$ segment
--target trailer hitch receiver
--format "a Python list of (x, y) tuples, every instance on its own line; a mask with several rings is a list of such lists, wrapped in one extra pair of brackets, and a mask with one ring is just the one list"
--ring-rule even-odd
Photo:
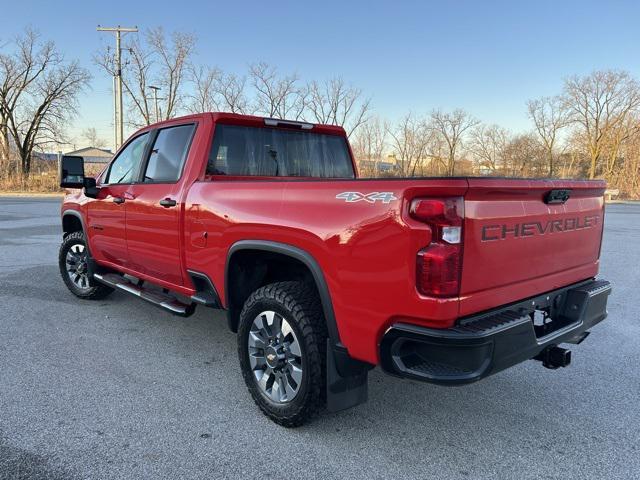
[(571, 362), (571, 351), (554, 345), (546, 348), (539, 353), (534, 359), (542, 362), (544, 367), (550, 369), (556, 369), (562, 367), (567, 367)]

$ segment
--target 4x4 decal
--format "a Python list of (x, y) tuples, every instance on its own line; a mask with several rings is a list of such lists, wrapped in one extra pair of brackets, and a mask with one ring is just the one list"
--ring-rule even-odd
[(342, 199), (349, 203), (364, 201), (370, 203), (375, 203), (376, 201), (380, 201), (385, 204), (387, 204), (394, 200), (398, 200), (392, 192), (373, 192), (365, 194), (360, 192), (343, 192), (337, 195), (336, 194), (336, 199)]

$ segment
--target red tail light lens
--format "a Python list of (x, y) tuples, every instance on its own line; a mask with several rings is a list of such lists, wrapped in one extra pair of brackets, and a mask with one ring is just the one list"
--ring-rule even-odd
[(459, 283), (461, 260), (461, 246), (455, 245), (432, 243), (430, 246), (420, 251), (417, 256), (417, 288), (420, 293), (427, 296), (442, 297), (448, 297), (457, 296), (459, 292)]
[(416, 199), (412, 201), (410, 209), (411, 217), (429, 224), (456, 226), (462, 226), (462, 221), (464, 217), (464, 202), (463, 197), (450, 197), (452, 198), (429, 199)]
[(461, 196), (450, 198), (426, 199), (416, 199), (411, 203), (410, 212), (412, 217), (429, 225), (432, 231), (432, 243), (418, 252), (416, 267), (416, 285), (419, 292), (424, 295), (435, 297), (454, 297), (459, 295), (462, 260), (462, 230), (464, 215), (464, 200)]

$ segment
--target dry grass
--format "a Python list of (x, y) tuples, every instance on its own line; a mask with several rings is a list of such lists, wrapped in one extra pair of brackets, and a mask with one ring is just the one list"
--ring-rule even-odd
[(59, 186), (59, 182), (57, 172), (53, 175), (48, 172), (37, 175), (32, 175), (27, 181), (23, 181), (20, 177), (16, 176), (7, 177), (0, 180), (0, 192), (7, 193), (52, 193), (64, 191)]
[[(64, 189), (59, 187), (59, 182), (57, 164), (46, 163), (44, 164), (35, 165), (30, 176), (26, 181), (22, 179), (20, 175), (4, 175), (0, 177), (0, 193), (63, 193)], [(101, 172), (102, 165), (86, 165), (85, 172), (87, 176), (94, 176)]]

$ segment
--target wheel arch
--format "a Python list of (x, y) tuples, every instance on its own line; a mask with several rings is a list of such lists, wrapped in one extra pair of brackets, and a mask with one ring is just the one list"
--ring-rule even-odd
[(83, 231), (86, 235), (87, 233), (82, 215), (76, 210), (69, 209), (62, 213), (62, 222), (63, 236), (65, 237), (69, 234), (78, 231)]
[(94, 260), (89, 242), (88, 232), (82, 215), (79, 211), (72, 209), (68, 209), (62, 212), (62, 219), (63, 239), (67, 237), (70, 234), (79, 231), (84, 232), (85, 241), (89, 256), (89, 267), (91, 272), (97, 272), (98, 267)]
[(231, 281), (235, 273), (232, 271), (238, 254), (250, 252), (263, 252), (267, 254), (275, 254), (293, 260), (306, 268), (317, 290), (321, 303), (330, 340), (333, 345), (340, 345), (340, 338), (332, 302), (328, 287), (323, 272), (315, 258), (308, 252), (295, 246), (279, 242), (260, 240), (242, 240), (233, 244), (227, 254), (225, 269), (225, 303), (228, 309), (228, 323), (233, 332), (237, 331), (237, 325), (239, 314), (238, 305), (234, 305), (231, 291), (233, 287)]

